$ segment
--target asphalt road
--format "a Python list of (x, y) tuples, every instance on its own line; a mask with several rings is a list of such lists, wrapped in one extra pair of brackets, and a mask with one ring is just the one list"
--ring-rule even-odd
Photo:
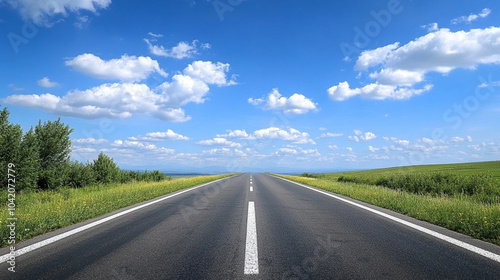
[[(500, 279), (500, 262), (488, 258), (367, 210), (290, 182), (264, 174), (241, 174), (169, 198), (133, 211), (17, 257), (15, 273), (9, 272), (7, 263), (0, 264), (0, 279), (251, 279)], [(499, 247), (379, 208), (356, 202), (390, 215), (485, 250), (495, 256), (500, 255)], [(18, 248), (26, 247), (100, 220), (101, 217), (18, 244)], [(0, 249), (0, 256), (7, 254), (9, 250)], [(111, 217), (120, 211), (104, 216)]]

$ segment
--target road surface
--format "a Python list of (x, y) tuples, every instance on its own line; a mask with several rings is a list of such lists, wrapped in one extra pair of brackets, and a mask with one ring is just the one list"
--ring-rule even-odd
[[(7, 270), (9, 266), (4, 260), (0, 265), (0, 279), (247, 279), (500, 279), (500, 260), (495, 260), (500, 254), (500, 247), (484, 242), (386, 210), (339, 196), (343, 201), (297, 184), (265, 174), (241, 174), (167, 197), (154, 203), (143, 203), (18, 244), (18, 248), (26, 247), (29, 252), (16, 257), (15, 274)], [(429, 232), (465, 243), (474, 249), (464, 248), (429, 234)], [(30, 252), (45, 240), (58, 240)], [(0, 257), (8, 253), (8, 248), (0, 249)], [(473, 250), (491, 254), (486, 257)], [(418, 228), (411, 227), (401, 221), (409, 222)], [(72, 235), (58, 239), (64, 233)], [(425, 228), (428, 232), (424, 232), (417, 227)], [(80, 231), (82, 226), (91, 227)], [(104, 218), (110, 219), (99, 223)]]

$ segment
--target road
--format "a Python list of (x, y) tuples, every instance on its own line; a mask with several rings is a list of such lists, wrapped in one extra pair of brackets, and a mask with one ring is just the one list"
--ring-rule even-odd
[[(0, 279), (252, 279), (500, 279), (500, 262), (455, 245), (397, 221), (400, 219), (492, 253), (493, 257), (500, 255), (500, 247), (465, 236), (392, 212), (349, 199), (343, 201), (267, 174), (241, 174), (169, 197), (138, 209), (133, 206), (104, 216), (112, 219), (17, 257), (15, 273), (9, 272), (7, 263), (0, 264)], [(18, 244), (20, 248), (29, 246), (99, 221), (101, 217)], [(347, 202), (352, 202), (397, 218), (393, 220)], [(0, 256), (7, 254), (9, 250), (0, 249)], [(112, 218), (125, 210), (131, 212)]]

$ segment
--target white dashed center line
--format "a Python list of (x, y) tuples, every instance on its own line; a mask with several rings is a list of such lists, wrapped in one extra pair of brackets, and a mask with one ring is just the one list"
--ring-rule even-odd
[(246, 241), (245, 257), (244, 274), (259, 274), (258, 261), (257, 238), (256, 227), (255, 207), (253, 201), (249, 201), (248, 208), (247, 228)]

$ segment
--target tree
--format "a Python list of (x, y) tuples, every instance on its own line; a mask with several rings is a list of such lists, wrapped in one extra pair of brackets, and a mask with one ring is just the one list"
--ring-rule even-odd
[(116, 182), (120, 173), (120, 169), (116, 164), (111, 157), (107, 156), (102, 152), (97, 156), (99, 157), (93, 161), (92, 168), (96, 181), (100, 183), (107, 184), (107, 183)]
[[(6, 176), (9, 163), (13, 163), (16, 167), (19, 166), (16, 161), (19, 150), (22, 137), (22, 128), (18, 125), (11, 124), (8, 119), (9, 115), (9, 112), (7, 108), (4, 108), (0, 113), (0, 170), (2, 175), (0, 181), (2, 185), (1, 188), (7, 188), (7, 176)], [(15, 167), (14, 170), (18, 170)]]
[(28, 132), (24, 135), (20, 144), (20, 148), (17, 156), (16, 177), (16, 188), (19, 190), (23, 190), (36, 189), (40, 171), (39, 145), (33, 129), (32, 127)]
[(85, 187), (95, 183), (95, 178), (94, 173), (92, 169), (92, 165), (88, 163), (86, 165), (76, 161), (70, 163), (70, 169), (69, 173), (68, 180), (65, 185), (72, 186), (70, 187), (77, 188)]
[(57, 188), (63, 185), (68, 175), (69, 167), (68, 163), (71, 151), (71, 147), (70, 134), (74, 131), (62, 123), (59, 118), (56, 122), (47, 121), (42, 126), (41, 119), (35, 129), (35, 133), (39, 146), (39, 151), (41, 172), (38, 182), (39, 187), (44, 189), (51, 188)]

